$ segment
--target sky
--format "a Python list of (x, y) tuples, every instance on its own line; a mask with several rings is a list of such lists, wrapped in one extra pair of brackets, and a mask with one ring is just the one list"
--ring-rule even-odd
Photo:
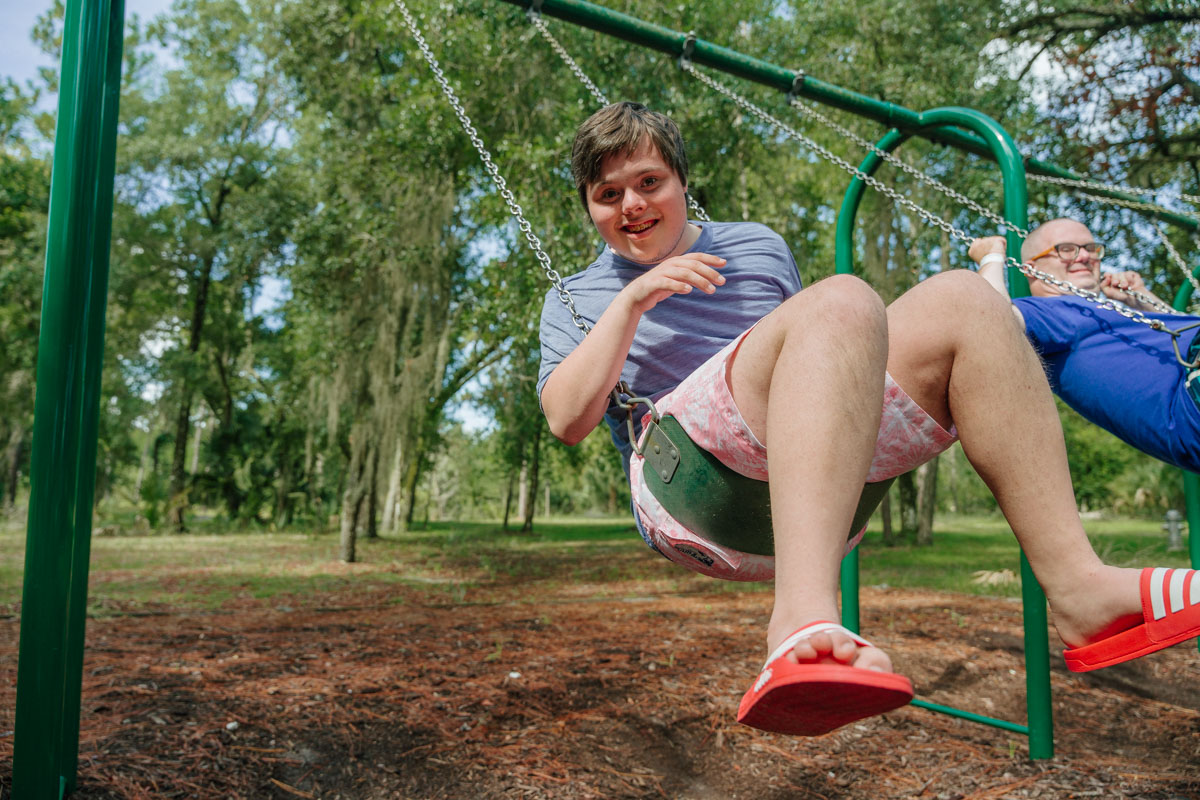
[[(0, 0), (0, 75), (14, 78), (21, 84), (37, 78), (37, 68), (45, 66), (56, 66), (53, 60), (42, 53), (31, 40), (30, 33), (37, 18), (52, 7), (52, 3), (41, 0), (26, 2), (22, 0)], [(145, 21), (170, 8), (171, 0), (125, 0), (125, 19), (135, 13)]]

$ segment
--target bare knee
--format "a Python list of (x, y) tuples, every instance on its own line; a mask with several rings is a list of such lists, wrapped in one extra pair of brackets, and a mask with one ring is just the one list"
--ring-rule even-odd
[(839, 274), (821, 280), (788, 300), (779, 309), (789, 327), (798, 327), (811, 335), (816, 329), (844, 335), (853, 335), (857, 332), (871, 334), (886, 330), (886, 311), (883, 301), (875, 290), (863, 280), (852, 275)]
[(1017, 320), (1012, 312), (1010, 300), (1002, 295), (983, 278), (973, 271), (963, 269), (940, 273), (921, 282), (893, 304), (893, 310), (902, 310), (911, 316), (942, 324), (957, 325), (961, 322), (969, 322), (971, 330), (996, 324), (1014, 328)]
[(1010, 301), (1001, 294), (982, 277), (973, 271), (965, 269), (957, 269), (934, 275), (922, 282), (917, 288), (936, 295), (938, 299), (944, 302), (950, 298), (958, 302), (964, 302), (976, 307), (986, 307), (1005, 308)]

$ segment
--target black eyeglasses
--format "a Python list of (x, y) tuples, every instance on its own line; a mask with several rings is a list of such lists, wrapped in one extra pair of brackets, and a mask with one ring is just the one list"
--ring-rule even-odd
[(1090, 242), (1085, 244), (1065, 243), (1056, 244), (1036, 256), (1031, 260), (1036, 260), (1046, 256), (1053, 252), (1061, 259), (1066, 262), (1073, 261), (1078, 255), (1081, 248), (1087, 252), (1089, 256), (1097, 260), (1102, 259), (1105, 252), (1105, 246), (1097, 242)]

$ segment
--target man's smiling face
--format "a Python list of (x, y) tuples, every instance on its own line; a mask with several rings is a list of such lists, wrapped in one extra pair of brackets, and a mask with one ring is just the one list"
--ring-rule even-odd
[[(1072, 220), (1058, 219), (1041, 226), (1027, 242), (1023, 249), (1037, 255), (1047, 250), (1051, 251), (1033, 260), (1033, 267), (1088, 291), (1099, 291), (1100, 282), (1100, 260), (1091, 255), (1081, 246), (1096, 242), (1086, 225)], [(1032, 281), (1030, 289), (1034, 296), (1048, 296), (1059, 295), (1063, 292), (1040, 281)], [(1070, 259), (1064, 259), (1052, 249), (1059, 244), (1071, 244), (1080, 245), (1078, 253)]]
[(616, 153), (603, 158), (599, 180), (589, 185), (587, 191), (588, 211), (598, 231), (612, 250), (626, 259), (643, 264), (655, 264), (686, 251), (689, 245), (686, 198), (686, 186), (647, 136), (631, 154)]

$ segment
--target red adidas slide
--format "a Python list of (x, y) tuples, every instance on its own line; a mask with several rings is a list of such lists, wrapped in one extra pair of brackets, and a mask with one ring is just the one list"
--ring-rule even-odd
[(752, 689), (743, 698), (738, 709), (738, 721), (749, 726), (771, 732), (805, 736), (822, 735), (856, 720), (883, 713), (907, 704), (913, 699), (913, 687), (908, 679), (900, 675), (830, 663), (797, 664), (786, 657), (799, 641), (819, 632), (831, 630), (841, 631), (863, 646), (871, 646), (869, 642), (834, 622), (818, 621), (797, 630), (772, 653)]
[(1140, 586), (1144, 622), (1139, 625), (1083, 647), (1068, 649), (1063, 653), (1068, 669), (1075, 672), (1085, 672), (1122, 663), (1165, 648), (1200, 635), (1200, 571), (1188, 569), (1148, 568), (1141, 573)]

